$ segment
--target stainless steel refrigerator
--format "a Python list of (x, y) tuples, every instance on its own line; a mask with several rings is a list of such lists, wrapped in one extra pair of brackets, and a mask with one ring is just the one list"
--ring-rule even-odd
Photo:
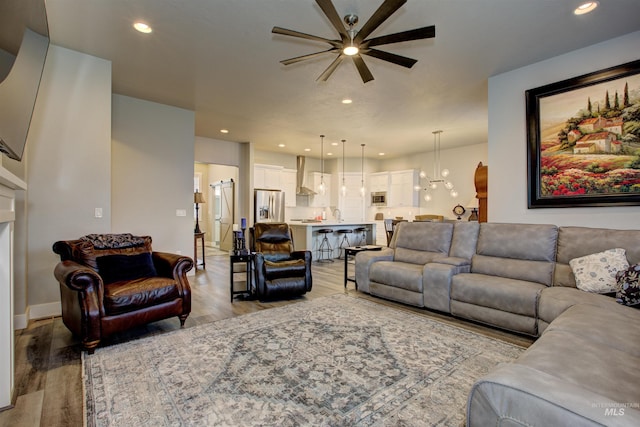
[(261, 222), (285, 222), (285, 195), (283, 191), (280, 190), (254, 189), (254, 223)]

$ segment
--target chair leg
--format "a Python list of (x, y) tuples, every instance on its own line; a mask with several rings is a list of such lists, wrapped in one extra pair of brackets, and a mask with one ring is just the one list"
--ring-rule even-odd
[(87, 351), (89, 355), (94, 354), (95, 350), (97, 347), (100, 341), (98, 340), (94, 341), (88, 342), (82, 344), (83, 348)]
[(184, 314), (179, 316), (181, 328), (183, 328), (186, 320), (189, 315), (190, 314)]

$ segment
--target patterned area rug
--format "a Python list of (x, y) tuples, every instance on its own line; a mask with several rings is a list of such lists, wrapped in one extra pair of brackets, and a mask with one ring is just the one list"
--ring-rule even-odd
[(522, 348), (414, 314), (346, 295), (336, 295), (250, 314), (96, 350), (95, 355), (83, 356), (84, 383), (87, 426), (392, 426), (463, 425), (467, 395), (474, 381), (500, 363), (512, 361), (522, 353)]

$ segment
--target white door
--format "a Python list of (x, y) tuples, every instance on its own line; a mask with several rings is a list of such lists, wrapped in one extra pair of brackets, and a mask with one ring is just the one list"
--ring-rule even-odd
[(235, 192), (233, 180), (220, 183), (220, 250), (231, 251), (233, 248), (233, 231), (232, 233), (234, 214), (234, 202)]

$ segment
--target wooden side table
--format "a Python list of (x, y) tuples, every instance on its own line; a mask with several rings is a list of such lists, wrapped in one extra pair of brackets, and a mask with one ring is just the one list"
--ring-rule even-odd
[(205, 232), (201, 232), (199, 233), (194, 233), (194, 262), (195, 268), (197, 271), (198, 263), (197, 253), (198, 239), (202, 240), (201, 241), (202, 251), (202, 268), (206, 270), (205, 255)]

